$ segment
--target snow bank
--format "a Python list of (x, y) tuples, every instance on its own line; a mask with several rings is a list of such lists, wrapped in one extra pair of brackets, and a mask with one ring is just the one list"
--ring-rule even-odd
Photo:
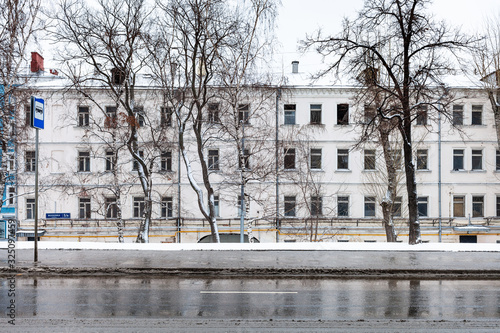
[[(137, 250), (160, 251), (395, 251), (418, 252), (500, 252), (500, 244), (492, 243), (477, 243), (473, 244), (455, 243), (428, 243), (416, 245), (410, 245), (402, 243), (364, 243), (360, 242), (344, 243), (331, 242), (325, 243), (263, 243), (251, 244), (229, 243), (213, 244), (185, 243), (179, 244), (173, 243), (150, 243), (146, 244), (132, 243), (113, 243), (91, 242), (66, 242), (45, 241), (37, 243), (40, 250), (46, 249), (73, 250)], [(16, 249), (33, 249), (34, 243), (26, 241), (18, 241), (16, 244)], [(6, 249), (9, 242), (0, 242), (0, 249)]]

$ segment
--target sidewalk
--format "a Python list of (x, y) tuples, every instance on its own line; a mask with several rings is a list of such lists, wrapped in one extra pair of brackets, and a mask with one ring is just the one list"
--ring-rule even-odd
[(162, 244), (38, 242), (39, 262), (34, 264), (33, 242), (16, 242), (16, 267), (12, 270), (8, 268), (6, 244), (0, 243), (0, 274), (12, 274), (93, 275), (98, 274), (121, 275), (153, 275), (170, 276), (174, 275), (197, 276), (246, 276), (261, 277), (265, 276), (282, 277), (311, 276), (337, 278), (437, 278), (500, 279), (500, 244), (430, 244), (410, 245), (398, 243), (341, 243), (215, 244)]

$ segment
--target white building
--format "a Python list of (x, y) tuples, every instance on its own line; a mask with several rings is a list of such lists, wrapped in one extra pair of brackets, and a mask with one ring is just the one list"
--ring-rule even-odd
[[(354, 103), (355, 87), (292, 84), (286, 87), (274, 88), (256, 97), (250, 93), (247, 101), (238, 105), (239, 120), (245, 120), (245, 147), (250, 155), (243, 173), (248, 180), (245, 189), (247, 203), (245, 221), (246, 231), (261, 242), (304, 241), (385, 241), (380, 205), (385, 188), (384, 164), (380, 147), (373, 143), (357, 144), (366, 110)], [(37, 94), (46, 100), (45, 130), (40, 130), (40, 228), (47, 231), (41, 240), (91, 240), (118, 242), (117, 221), (123, 221), (125, 242), (135, 241), (144, 203), (135, 165), (124, 145), (119, 123), (127, 120), (102, 88), (94, 102), (66, 88), (63, 79), (53, 75), (49, 78), (40, 77), (36, 85)], [(487, 97), (477, 86), (453, 86), (457, 98), (450, 107), (451, 121), (443, 118), (439, 129), (437, 112), (428, 109), (415, 123), (413, 140), (417, 170), (416, 174), (423, 241), (450, 242), (466, 241), (495, 242), (500, 239), (500, 157), (494, 119)], [(136, 121), (140, 123), (141, 154), (154, 170), (153, 224), (150, 229), (150, 242), (196, 242), (211, 232), (199, 211), (194, 194), (186, 177), (186, 169), (179, 159), (176, 122), (162, 105), (157, 91), (146, 83), (136, 86)], [(241, 163), (237, 156), (241, 137), (229, 135), (225, 125), (224, 101), (215, 99), (207, 108), (206, 126), (208, 142), (205, 149), (215, 190), (219, 216), (218, 223), (221, 234), (240, 233)], [(21, 229), (33, 229), (34, 189), (34, 129), (19, 148), (18, 217)], [(406, 194), (401, 189), (396, 204), (397, 230), (400, 241), (407, 241)], [(197, 154), (192, 139), (187, 143), (195, 162)], [(232, 133), (244, 133), (237, 121)], [(200, 170), (193, 161), (194, 172), (199, 177)], [(401, 164), (400, 179), (405, 182)], [(55, 214), (69, 213), (70, 219), (60, 215)]]

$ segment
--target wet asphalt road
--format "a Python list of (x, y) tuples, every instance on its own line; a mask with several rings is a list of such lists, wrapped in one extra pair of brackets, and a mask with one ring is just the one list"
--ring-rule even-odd
[[(486, 332), (500, 330), (500, 281), (398, 280), (282, 279), (229, 278), (231, 279), (122, 277), (28, 277), (15, 275), (16, 330), (22, 331), (35, 328), (40, 332), (77, 332), (82, 331), (105, 332), (169, 331), (204, 332), (273, 332), (277, 331), (298, 332), (308, 331), (329, 332), (351, 331), (356, 332), (397, 332), (401, 331), (430, 332), (468, 332), (473, 328)], [(1, 278), (0, 304), (8, 304), (13, 297), (8, 297), (9, 282), (7, 278)]]

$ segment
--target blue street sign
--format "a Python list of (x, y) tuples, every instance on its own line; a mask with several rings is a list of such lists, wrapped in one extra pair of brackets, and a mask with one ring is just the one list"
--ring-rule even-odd
[(71, 214), (69, 213), (46, 213), (46, 219), (69, 219), (71, 218)]
[(44, 101), (43, 99), (32, 96), (31, 99), (31, 126), (35, 128), (42, 129), (44, 129)]

